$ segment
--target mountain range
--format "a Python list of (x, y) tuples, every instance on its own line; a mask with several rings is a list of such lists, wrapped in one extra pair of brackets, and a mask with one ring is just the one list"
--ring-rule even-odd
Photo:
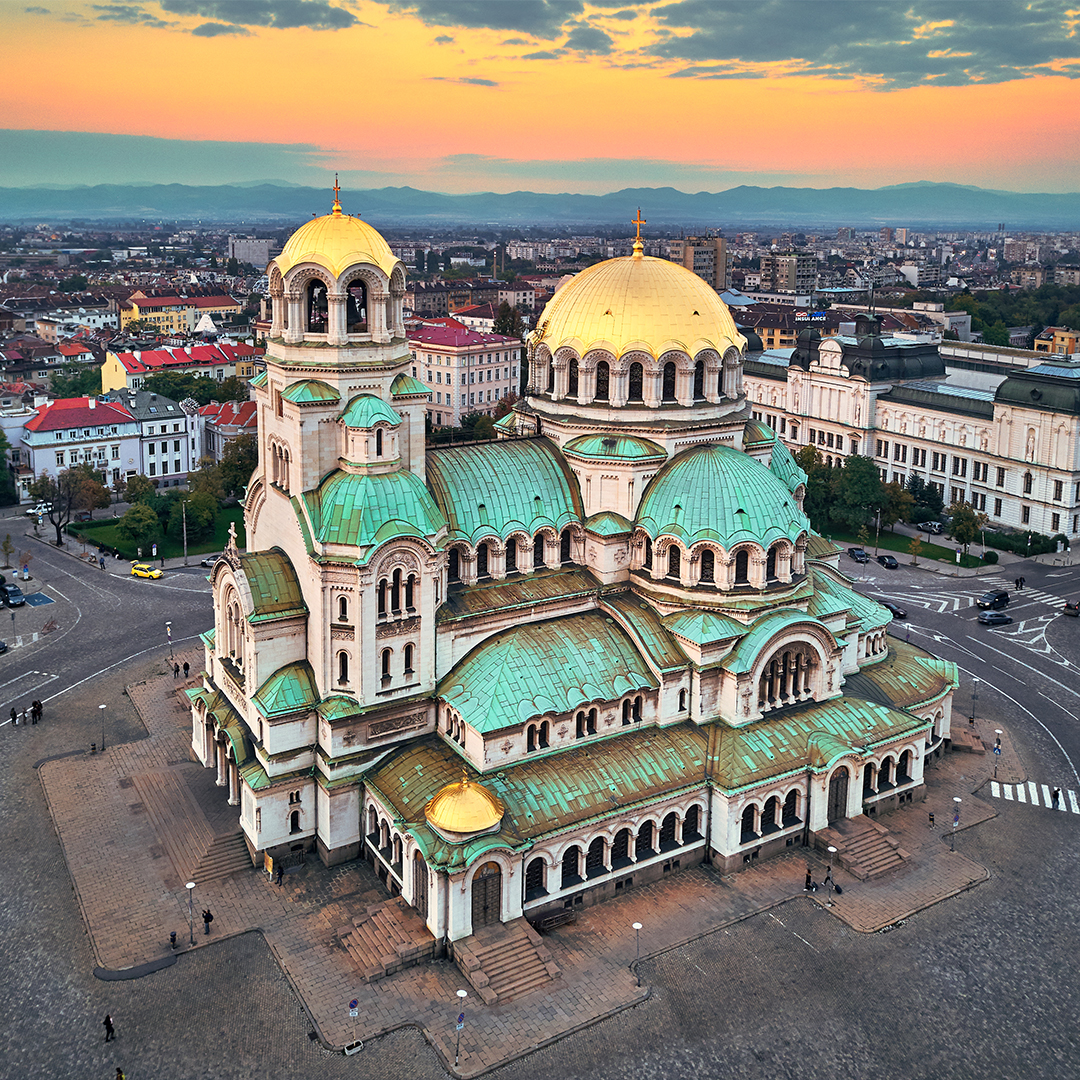
[[(452, 227), (606, 226), (629, 223), (639, 205), (652, 230), (659, 226), (689, 229), (697, 227), (797, 227), (817, 229), (845, 225), (860, 228), (893, 226), (980, 229), (1080, 230), (1080, 193), (1040, 194), (999, 191), (948, 183), (917, 182), (872, 189), (738, 186), (721, 192), (686, 193), (672, 188), (631, 188), (602, 195), (535, 193), (531, 192), (448, 194), (398, 187), (341, 192), (345, 212), (358, 213), (377, 226)], [(330, 191), (273, 180), (214, 186), (170, 185), (113, 185), (0, 188), (0, 221), (30, 223), (82, 220), (115, 223), (185, 222), (286, 225), (330, 209)]]

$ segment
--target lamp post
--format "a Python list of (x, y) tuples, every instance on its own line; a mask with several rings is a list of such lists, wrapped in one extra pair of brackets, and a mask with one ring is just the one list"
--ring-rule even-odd
[(880, 523), (881, 511), (879, 507), (876, 511), (875, 547), (875, 559), (878, 555), (879, 551)]
[(456, 993), (460, 1006), (462, 1010), (457, 1017), (456, 1032), (455, 1068), (459, 1065), (461, 1031), (463, 1030), (465, 1017), (464, 1008), (464, 1002), (468, 995), (467, 991), (463, 989), (459, 989)]
[(833, 858), (838, 849), (834, 845), (829, 845), (827, 849), (829, 853), (829, 863), (827, 876), (827, 880), (829, 891), (826, 906), (833, 907), (833, 871)]
[(639, 988), (641, 985), (639, 964), (640, 958), (640, 930), (644, 927), (638, 922), (633, 922), (632, 927), (635, 931), (636, 951), (634, 968), (636, 977), (636, 983)]
[(960, 805), (962, 801), (961, 797), (952, 797), (955, 805), (952, 829), (950, 835), (950, 850), (955, 851), (955, 832), (959, 823), (960, 813)]
[(995, 756), (994, 777), (996, 780), (997, 776), (998, 765), (1002, 751), (1001, 744), (1001, 737), (1003, 733), (1002, 729), (995, 729), (995, 744), (993, 750)]
[(189, 942), (190, 946), (194, 946), (193, 926), (193, 891), (195, 887), (195, 882), (189, 880), (185, 886), (188, 892), (189, 904)]
[(170, 651), (170, 660), (174, 659), (172, 636), (171, 635), (171, 621), (167, 620), (165, 623), (166, 633)]
[(973, 689), (971, 699), (971, 715), (969, 721), (970, 725), (974, 725), (975, 720), (976, 704), (978, 697), (979, 680), (976, 675), (973, 679)]
[(105, 749), (105, 711), (107, 707), (105, 704), (100, 704), (99, 708), (102, 724), (101, 749), (103, 753)]

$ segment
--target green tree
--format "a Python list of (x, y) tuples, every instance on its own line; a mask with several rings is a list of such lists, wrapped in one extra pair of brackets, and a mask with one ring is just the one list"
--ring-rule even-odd
[(69, 364), (50, 374), (50, 389), (56, 398), (88, 397), (102, 393), (101, 372), (101, 365)]
[(979, 529), (978, 516), (971, 506), (965, 503), (955, 503), (948, 508), (951, 516), (950, 534), (957, 543), (961, 544), (966, 552), (968, 546), (977, 536)]
[(915, 502), (911, 493), (896, 481), (888, 484), (883, 485), (884, 499), (881, 505), (881, 512), (880, 525), (890, 527), (898, 521), (910, 521)]
[(190, 495), (186, 495), (174, 501), (169, 514), (168, 527), (169, 533), (178, 539), (182, 537), (186, 517), (187, 536), (189, 541), (200, 540), (210, 535), (213, 531), (219, 509), (217, 501), (207, 492), (197, 492)]
[(111, 504), (111, 499), (108, 490), (100, 480), (99, 475), (87, 464), (76, 466), (71, 470), (81, 475), (75, 500), (75, 508), (79, 510), (86, 510), (91, 512), (95, 509), (107, 509)]
[(191, 493), (203, 492), (212, 496), (219, 506), (225, 497), (225, 489), (221, 469), (212, 458), (205, 457), (199, 460), (199, 468), (189, 473), (188, 480), (188, 488)]
[(907, 550), (912, 557), (912, 565), (917, 565), (917, 561), (918, 557), (921, 553), (922, 547), (922, 540), (916, 535), (909, 544)]
[(242, 434), (228, 443), (223, 451), (219, 469), (222, 485), (226, 495), (241, 495), (249, 482), (258, 464), (258, 446), (256, 436), (252, 434)]
[(78, 494), (85, 479), (85, 474), (77, 469), (67, 469), (55, 476), (45, 472), (31, 483), (29, 490), (32, 497), (39, 502), (49, 503), (50, 509), (46, 515), (55, 530), (56, 538), (55, 543), (59, 548), (63, 542), (62, 535), (64, 527), (70, 522), (75, 508)]
[(88, 283), (87, 279), (84, 275), (76, 274), (61, 280), (58, 287), (61, 292), (79, 292), (86, 289)]
[(119, 521), (116, 527), (119, 534), (124, 538), (139, 547), (149, 547), (161, 534), (161, 525), (157, 514), (150, 506), (140, 503), (131, 506)]
[(4, 558), (4, 568), (9, 568), (11, 565), (11, 556), (16, 549), (9, 532), (5, 537), (4, 541), (0, 545), (0, 551), (2, 551)]
[(983, 332), (983, 339), (986, 344), (997, 346), (1009, 346), (1009, 335), (1007, 327), (1003, 321), (999, 320), (992, 325), (985, 328)]
[[(7, 468), (0, 468), (0, 505), (13, 505), (19, 500), (15, 488), (13, 471)], [(8, 460), (9, 443), (4, 432), (0, 428), (0, 463)]]
[(523, 336), (524, 328), (521, 316), (516, 307), (512, 307), (505, 299), (500, 304), (493, 326), (493, 332), (515, 337), (519, 339)]
[(882, 507), (884, 493), (878, 468), (872, 459), (857, 454), (847, 458), (842, 468), (838, 470), (838, 481), (833, 502), (830, 508), (830, 517), (838, 523), (850, 529), (856, 528), (872, 513)]
[(133, 505), (138, 503), (147, 504), (156, 496), (156, 488), (152, 480), (144, 475), (138, 474), (126, 478), (126, 500)]
[(226, 267), (226, 271), (229, 276), (239, 276), (239, 265), (238, 261), (235, 257), (231, 257), (227, 260)]
[(807, 490), (804, 502), (804, 510), (816, 530), (825, 531), (829, 524), (829, 509), (831, 497), (831, 470), (825, 463), (823, 456), (815, 446), (807, 445), (795, 453), (795, 460), (807, 475)]

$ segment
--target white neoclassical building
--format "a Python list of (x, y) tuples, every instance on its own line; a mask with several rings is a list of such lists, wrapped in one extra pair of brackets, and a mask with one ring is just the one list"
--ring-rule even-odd
[(743, 382), (744, 341), (715, 292), (688, 270), (641, 252), (593, 266), (564, 287), (546, 310), (529, 344), (529, 390), (491, 442), (428, 450), (423, 433), (429, 390), (413, 378), (401, 315), (405, 273), (378, 232), (334, 203), (332, 213), (302, 225), (268, 269), (275, 308), (264, 373), (253, 383), (259, 410), (260, 462), (246, 495), (247, 554), (231, 546), (213, 570), (214, 628), (206, 633), (204, 684), (191, 692), (193, 747), (237, 812), (254, 861), (316, 852), (327, 864), (364, 857), (442, 942), (460, 940), (485, 924), (590, 905), (701, 860), (726, 868), (813, 839), (832, 824), (920, 796), (925, 763), (948, 741), (955, 668), (887, 635), (888, 612), (856, 592), (838, 568), (836, 550), (812, 533), (802, 508), (805, 476), (770, 429), (750, 418)]

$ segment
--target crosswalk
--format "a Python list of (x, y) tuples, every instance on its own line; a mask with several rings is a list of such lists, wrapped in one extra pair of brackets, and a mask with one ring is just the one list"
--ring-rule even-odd
[(1080, 814), (1080, 803), (1076, 792), (1072, 790), (1059, 790), (1059, 796), (1055, 807), (1052, 788), (1045, 784), (1038, 784), (1032, 781), (1013, 785), (991, 781), (990, 787), (992, 797), (1076, 814)]
[(1012, 594), (1011, 598), (1012, 606), (1029, 601), (1037, 601), (1059, 610), (1063, 609), (1066, 602), (1065, 598), (1034, 588), (1025, 587), (1017, 593), (1014, 588), (1014, 581), (1009, 581), (999, 575), (992, 575), (978, 579), (989, 587), (1004, 588), (1009, 589)]

